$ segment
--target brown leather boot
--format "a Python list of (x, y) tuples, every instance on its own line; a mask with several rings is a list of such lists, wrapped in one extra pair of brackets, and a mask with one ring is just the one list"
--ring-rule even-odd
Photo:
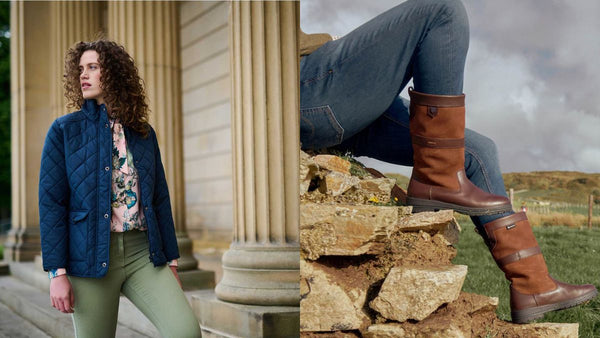
[(407, 203), (413, 206), (413, 212), (430, 211), (445, 209), (453, 209), (461, 213), (473, 216), (494, 214), (512, 211), (512, 207), (508, 198), (484, 192), (473, 184), (466, 176), (464, 169), (464, 140), (465, 118), (464, 95), (452, 96), (423, 94), (410, 89), (410, 132), (412, 140), (414, 165), (408, 188), (408, 194)]
[(545, 261), (531, 228), (525, 213), (521, 212), (495, 220), (484, 225), (488, 239), (487, 243), (496, 262), (507, 278), (511, 282), (510, 293), (511, 315), (514, 323), (525, 323), (541, 317), (547, 312), (568, 308), (583, 303), (593, 298), (598, 294), (594, 285), (570, 285), (555, 280), (549, 275)]

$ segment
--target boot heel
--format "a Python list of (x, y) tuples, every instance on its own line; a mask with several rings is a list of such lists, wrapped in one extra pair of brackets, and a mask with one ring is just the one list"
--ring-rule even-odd
[(448, 205), (442, 202), (423, 199), (411, 197), (407, 197), (407, 205), (413, 206), (412, 213), (426, 212), (429, 211), (433, 212), (442, 210), (453, 209), (452, 205)]

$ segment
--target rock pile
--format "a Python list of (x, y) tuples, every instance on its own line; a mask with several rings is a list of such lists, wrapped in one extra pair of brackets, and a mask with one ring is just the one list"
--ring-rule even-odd
[(467, 273), (467, 267), (450, 263), (457, 253), (453, 245), (457, 243), (460, 227), (450, 210), (412, 214), (411, 206), (400, 206), (390, 196), (395, 183), (394, 179), (373, 177), (357, 163), (332, 155), (311, 155), (301, 152), (301, 201), (300, 238), (301, 243), (300, 322), (301, 337), (473, 337), (578, 337), (578, 324), (549, 324), (543, 323), (516, 325), (500, 320), (495, 316), (498, 298), (460, 292)]

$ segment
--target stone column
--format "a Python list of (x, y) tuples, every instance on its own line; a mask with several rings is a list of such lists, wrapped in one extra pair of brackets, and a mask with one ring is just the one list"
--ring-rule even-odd
[[(68, 48), (77, 41), (91, 38), (101, 30), (101, 6), (99, 2), (31, 2), (13, 1), (11, 5), (11, 101), (12, 165), (12, 227), (6, 243), (5, 256), (9, 261), (31, 261), (38, 255), (40, 250), (38, 197), (39, 167), (45, 133), (54, 119), (69, 112), (66, 108), (62, 85), (64, 66), (64, 56)], [(49, 51), (49, 57), (44, 58), (39, 56)]]
[[(299, 77), (298, 54), (299, 3), (294, 1), (232, 1), (230, 6), (230, 47), (232, 78), (232, 136), (234, 203), (234, 232), (231, 247), (223, 256), (223, 277), (215, 291), (217, 299), (208, 296), (194, 298), (193, 304), (204, 331), (216, 334), (224, 333), (235, 336), (299, 336), (299, 148)], [(246, 324), (242, 326), (228, 325), (229, 322)], [(228, 322), (222, 322), (225, 316)]]
[(179, 261), (180, 276), (185, 288), (214, 287), (214, 272), (197, 270), (197, 263), (192, 252), (192, 243), (187, 234), (185, 223), (185, 194), (183, 180), (183, 156), (180, 64), (179, 33), (177, 2), (111, 1), (108, 5), (108, 37), (123, 45), (136, 62), (140, 75), (144, 80), (150, 111), (150, 122), (156, 131), (170, 194), (174, 220), (181, 257)]
[(52, 83), (50, 87), (52, 95), (51, 107), (54, 119), (66, 114), (74, 110), (66, 108), (66, 100), (64, 96), (63, 81), (65, 55), (68, 49), (73, 46), (76, 42), (93, 40), (102, 34), (102, 3), (95, 1), (56, 1), (50, 3), (51, 39), (51, 79)]
[(45, 134), (52, 121), (52, 117), (48, 104), (51, 99), (48, 89), (50, 81), (50, 65), (45, 58), (40, 58), (40, 53), (49, 50), (49, 31), (50, 23), (48, 14), (50, 3), (13, 1), (11, 7), (11, 124), (12, 226), (5, 243), (4, 256), (6, 261), (13, 262), (32, 261), (40, 251), (38, 196), (38, 188), (40, 160)]

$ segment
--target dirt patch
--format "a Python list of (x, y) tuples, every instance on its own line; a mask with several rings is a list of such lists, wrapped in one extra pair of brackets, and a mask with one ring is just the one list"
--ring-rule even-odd
[(300, 335), (301, 338), (349, 338), (362, 337), (358, 331), (337, 331), (335, 332), (301, 332)]
[(421, 231), (417, 233), (408, 232), (410, 233), (397, 232), (390, 235), (390, 245), (387, 256), (381, 258), (393, 260), (396, 266), (406, 265), (417, 266), (431, 266), (450, 265), (452, 260), (457, 255), (457, 250), (446, 241), (444, 237), (440, 234), (431, 235), (426, 232)]
[(385, 279), (390, 269), (395, 266), (413, 266), (417, 267), (451, 265), (451, 260), (456, 256), (457, 250), (448, 244), (446, 240), (439, 234), (432, 236), (425, 232), (421, 231), (417, 233), (408, 233), (396, 232), (390, 236), (390, 240), (382, 254), (378, 255), (343, 256), (323, 256), (315, 261), (328, 273), (333, 276), (336, 282), (354, 287), (366, 288), (373, 284)]
[(475, 337), (485, 337), (491, 334), (498, 333), (500, 326), (504, 327), (507, 323), (500, 320), (496, 317), (495, 310), (495, 306), (484, 306), (481, 304), (489, 304), (489, 297), (462, 292), (456, 301), (441, 307), (428, 317), (420, 322), (406, 322), (399, 325), (409, 334), (432, 335), (448, 332), (449, 329), (459, 331)]

